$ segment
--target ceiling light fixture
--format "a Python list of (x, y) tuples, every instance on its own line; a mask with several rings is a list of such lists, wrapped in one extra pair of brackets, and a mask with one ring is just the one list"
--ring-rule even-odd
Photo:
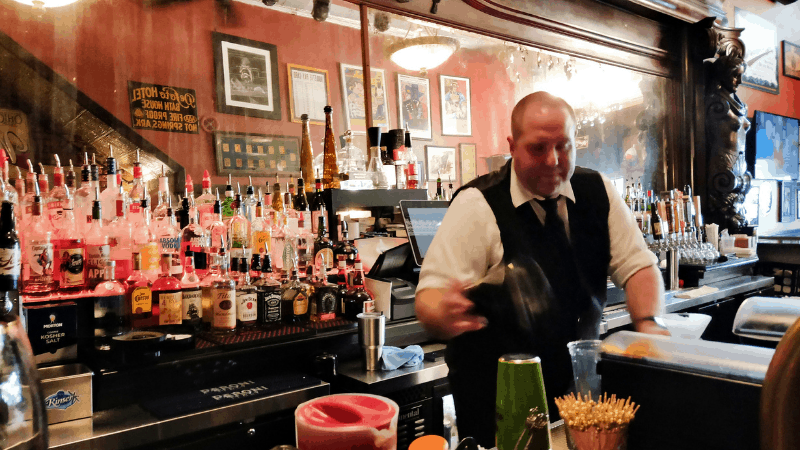
[(32, 6), (35, 10), (43, 12), (46, 8), (51, 8), (65, 6), (76, 2), (79, 0), (15, 0), (18, 2), (30, 6)]
[(427, 74), (427, 70), (432, 69), (442, 64), (459, 49), (459, 42), (454, 38), (439, 36), (423, 36), (414, 38), (402, 40), (389, 46), (387, 50), (390, 58), (394, 63), (407, 70), (412, 71), (418, 71), (423, 76)]

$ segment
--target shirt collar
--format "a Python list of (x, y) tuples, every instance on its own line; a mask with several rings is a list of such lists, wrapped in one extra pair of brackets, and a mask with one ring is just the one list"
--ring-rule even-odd
[[(512, 164), (510, 178), (510, 192), (512, 203), (515, 208), (523, 204), (532, 200), (542, 200), (545, 198), (531, 192), (519, 182)], [(575, 196), (570, 181), (567, 181), (561, 188), (558, 194), (570, 199), (575, 204)]]

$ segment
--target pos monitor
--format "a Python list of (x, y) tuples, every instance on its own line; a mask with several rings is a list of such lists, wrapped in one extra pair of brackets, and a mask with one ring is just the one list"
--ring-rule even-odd
[(400, 205), (409, 241), (415, 262), (421, 266), (427, 251), (443, 219), (449, 205), (448, 201), (429, 201), (401, 200)]

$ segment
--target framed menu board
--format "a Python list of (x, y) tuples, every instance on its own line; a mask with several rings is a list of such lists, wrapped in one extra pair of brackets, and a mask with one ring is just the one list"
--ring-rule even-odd
[(300, 173), (299, 149), (300, 143), (298, 137), (290, 136), (270, 135), (230, 132), (215, 132), (214, 139), (218, 175), (249, 176), (271, 176), (279, 173), (283, 175), (291, 174), (295, 175)]

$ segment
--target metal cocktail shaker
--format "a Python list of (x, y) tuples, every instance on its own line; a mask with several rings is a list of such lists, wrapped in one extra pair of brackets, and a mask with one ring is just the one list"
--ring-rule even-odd
[(551, 448), (551, 442), (547, 404), (540, 359), (530, 354), (508, 354), (501, 357), (498, 362), (496, 409), (496, 442), (498, 450), (530, 449), (546, 450)]
[(383, 347), (385, 340), (385, 317), (382, 312), (368, 312), (364, 313), (360, 313), (356, 316), (358, 321), (359, 333), (359, 342), (365, 354), (365, 369), (370, 371), (379, 370)]

